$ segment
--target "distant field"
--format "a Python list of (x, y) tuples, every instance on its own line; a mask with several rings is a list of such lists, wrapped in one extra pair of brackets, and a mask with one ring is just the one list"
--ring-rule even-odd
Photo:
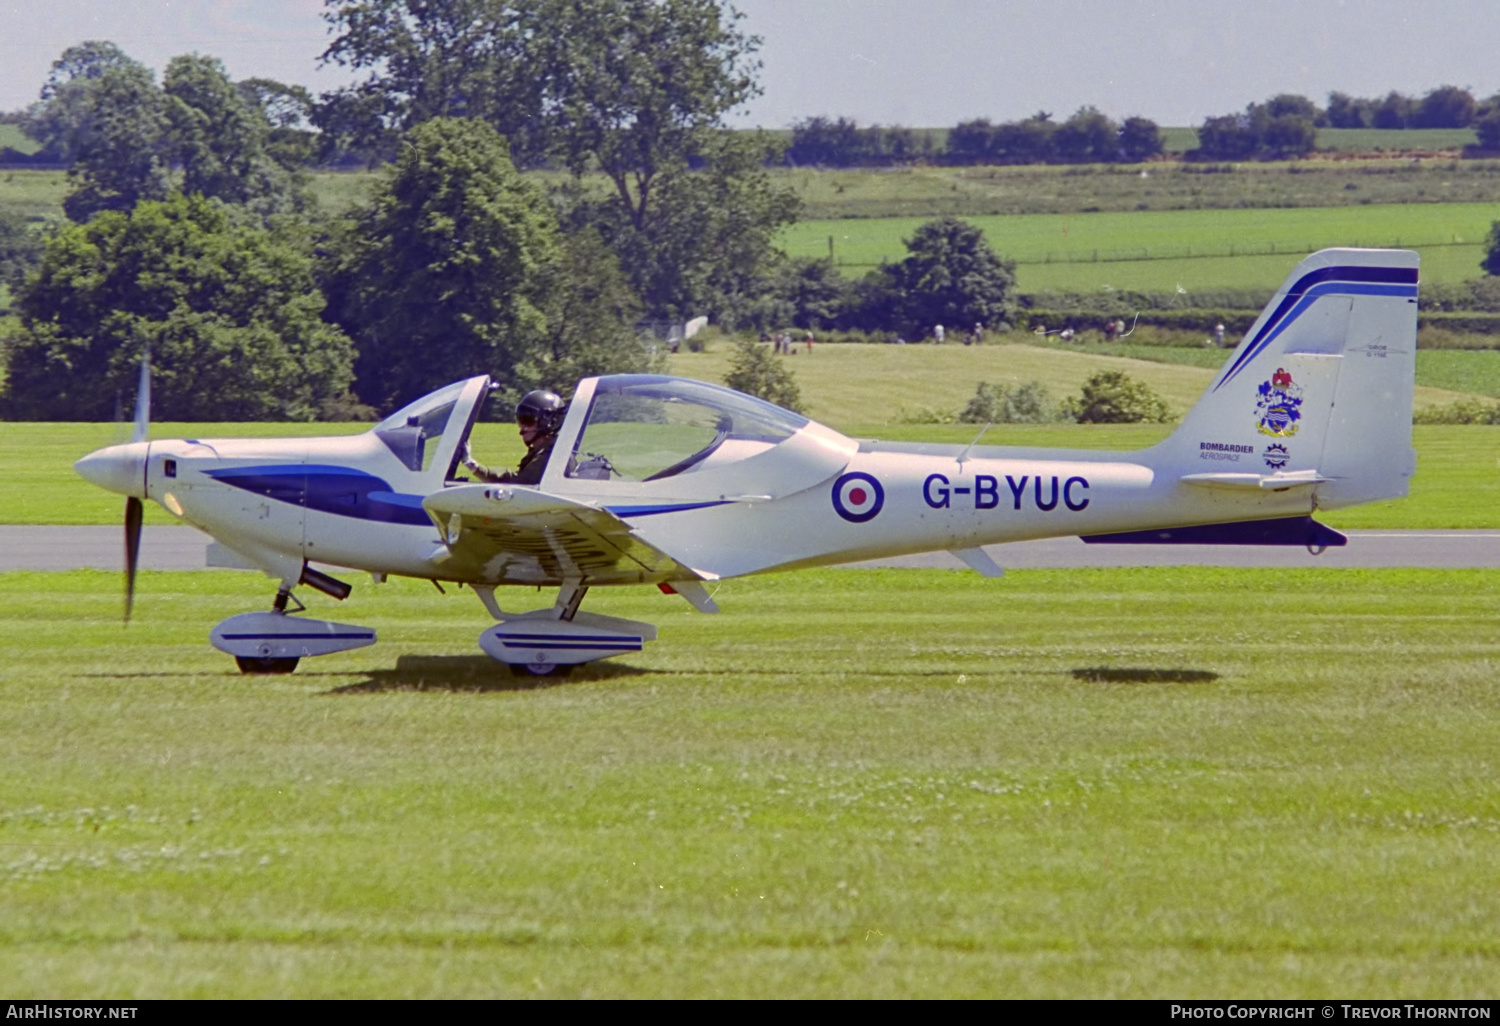
[[(1021, 291), (1086, 291), (1106, 287), (1170, 291), (1180, 285), (1188, 291), (1227, 287), (1276, 287), (1304, 254), (1329, 246), (1413, 247), (1424, 253), (1423, 279), (1430, 281), (1463, 280), (1478, 276), (1483, 240), (1500, 213), (1500, 201), (1475, 204), (1428, 204), (1264, 210), (1163, 211), (968, 218), (982, 229), (998, 253), (1019, 263)], [(851, 273), (906, 256), (905, 241), (926, 219), (916, 217), (802, 222), (787, 229), (780, 238), (789, 255), (826, 257), (831, 236), (835, 260)]]
[[(1473, 204), (1429, 204), (1261, 210), (1157, 211), (968, 218), (983, 230), (998, 253), (1021, 264), (1057, 262), (1100, 262), (1261, 255), (1297, 256), (1332, 245), (1424, 247), (1482, 243), (1493, 221), (1500, 218), (1499, 200)], [(926, 220), (919, 217), (802, 222), (787, 229), (781, 237), (788, 254), (799, 256), (827, 256), (829, 236), (833, 237), (835, 261), (844, 266), (870, 266), (905, 256), (904, 241)]]
[(35, 154), (41, 148), (41, 144), (31, 139), (24, 134), (19, 127), (11, 124), (0, 124), (0, 149), (8, 148), (27, 155)]
[(1388, 158), (1364, 160), (1313, 158), (1299, 161), (1193, 165), (1167, 162), (1138, 165), (1047, 166), (833, 170), (785, 170), (772, 173), (802, 198), (804, 219), (820, 219), (1086, 213), (1108, 211), (1295, 208), (1450, 202), (1492, 202), (1500, 192), (1500, 160), (1481, 160)]
[[(1323, 152), (1431, 151), (1443, 150), (1458, 150), (1478, 142), (1474, 129), (1351, 129), (1319, 128), (1316, 135), (1316, 149)], [(1163, 127), (1162, 132), (1167, 153), (1182, 153), (1197, 147), (1199, 143), (1197, 129), (1189, 127)]]
[(1477, 135), (1472, 128), (1444, 129), (1412, 129), (1386, 130), (1370, 128), (1348, 129), (1320, 128), (1317, 133), (1316, 148), (1325, 151), (1354, 151), (1358, 152), (1458, 150), (1478, 143)]
[[(1194, 291), (1230, 288), (1262, 289), (1268, 295), (1281, 284), (1303, 254), (1275, 255), (1122, 262), (1030, 264), (1018, 266), (1019, 289), (1024, 292), (1091, 292), (1097, 290), (1118, 289), (1160, 292), (1182, 287), (1186, 291), (1185, 302), (1191, 302)], [(1438, 247), (1416, 247), (1422, 256), (1422, 281), (1455, 283), (1481, 276), (1482, 245), (1450, 245)]]
[[(1451, 202), (1492, 202), (1500, 192), (1500, 160), (1414, 160), (1403, 158), (1360, 160), (1315, 158), (1288, 162), (1191, 165), (1180, 164), (989, 167), (922, 167), (854, 170), (772, 169), (772, 180), (793, 190), (803, 202), (803, 216), (811, 220), (857, 218), (1062, 214), (1106, 211), (1295, 208)], [(59, 216), (67, 182), (62, 172), (0, 171), (0, 206)], [(337, 213), (359, 199), (375, 177), (369, 172), (318, 172), (311, 176), (311, 188), (324, 211)], [(555, 172), (536, 172), (530, 176), (545, 185), (565, 177)], [(603, 188), (602, 177), (589, 180), (590, 187)]]

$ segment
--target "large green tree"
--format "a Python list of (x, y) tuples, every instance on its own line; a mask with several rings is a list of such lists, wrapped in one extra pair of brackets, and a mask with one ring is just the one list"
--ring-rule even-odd
[(525, 164), (548, 158), (580, 176), (600, 170), (610, 184), (607, 201), (573, 189), (568, 227), (592, 225), (615, 251), (650, 315), (662, 317), (707, 311), (763, 268), (774, 233), (789, 220), (796, 201), (772, 186), (755, 143), (732, 139), (723, 128), (723, 116), (754, 94), (758, 40), (739, 31), (738, 14), (719, 0), (330, 0), (325, 16), (337, 34), (324, 59), (369, 72), (364, 81), (330, 95), (321, 123), (367, 150), (378, 150), (381, 138), (439, 115), (479, 117), (509, 139), (514, 158)]
[(149, 349), (153, 367), (153, 416), (171, 420), (313, 419), (324, 402), (345, 395), (354, 353), (347, 337), (320, 318), (324, 301), (314, 282), (311, 258), (301, 241), (237, 222), (221, 203), (177, 195), (163, 202), (143, 201), (130, 212), (104, 211), (87, 223), (68, 227), (49, 240), (39, 270), (29, 278), (16, 299), (22, 327), (10, 344), (4, 408), (9, 419), (107, 420), (121, 398), (133, 396), (142, 353)]
[(357, 212), (340, 245), (341, 259), (329, 278), (337, 318), (358, 342), (357, 389), (364, 402), (389, 408), (462, 376), (485, 373), (516, 391), (537, 383), (566, 388), (577, 375), (617, 369), (640, 369), (648, 354), (627, 329), (637, 310), (614, 256), (593, 235), (562, 241), (555, 215), (538, 188), (515, 171), (504, 139), (483, 121), (438, 117), (409, 131), (369, 206)]
[(885, 269), (889, 283), (897, 298), (902, 330), (921, 336), (940, 324), (953, 331), (967, 330), (977, 323), (991, 329), (1008, 326), (1013, 310), (1012, 294), (1015, 288), (1015, 264), (997, 256), (979, 228), (959, 218), (945, 217), (921, 225), (905, 243), (910, 254), (902, 261)]
[(67, 49), (55, 63), (39, 101), (29, 110), (24, 128), (52, 159), (69, 163), (70, 192), (63, 203), (66, 214), (80, 222), (102, 210), (128, 210), (142, 199), (164, 199), (171, 189), (168, 105), (150, 70), (109, 42), (92, 41)]
[(218, 198), (230, 203), (252, 206), (265, 215), (289, 209), (295, 202), (294, 182), (288, 171), (273, 159), (267, 149), (272, 127), (263, 110), (233, 84), (219, 59), (198, 55), (175, 56), (168, 65), (163, 84), (171, 130), (171, 153), (181, 168), (181, 192)]
[(584, 199), (570, 209), (569, 224), (595, 227), (614, 250), (650, 317), (681, 320), (701, 314), (732, 320), (762, 288), (762, 279), (775, 269), (774, 235), (795, 219), (798, 202), (794, 195), (776, 186), (760, 165), (764, 152), (751, 140), (720, 132), (703, 139), (704, 165), (695, 168), (680, 155), (654, 177), (652, 203), (642, 211), (615, 194), (602, 200)]
[(53, 64), (47, 80), (41, 90), (40, 99), (29, 107), (21, 123), (26, 134), (42, 144), (41, 156), (48, 161), (71, 164), (78, 157), (80, 147), (94, 131), (95, 113), (94, 87), (107, 72), (122, 71), (142, 73), (149, 79), (149, 69), (128, 56), (120, 47), (109, 41), (92, 40), (67, 48)]
[(195, 193), (249, 206), (265, 216), (290, 208), (299, 202), (298, 182), (271, 150), (274, 127), (265, 109), (255, 102), (256, 95), (268, 93), (272, 82), (257, 91), (235, 87), (217, 59), (196, 55), (177, 56), (169, 64), (161, 88), (150, 71), (111, 43), (95, 41), (70, 48), (56, 61), (41, 98), (27, 114), (26, 129), (54, 160), (70, 163), (70, 191), (63, 204), (70, 219), (82, 222), (102, 210), (129, 211), (139, 200), (162, 200), (172, 191)]

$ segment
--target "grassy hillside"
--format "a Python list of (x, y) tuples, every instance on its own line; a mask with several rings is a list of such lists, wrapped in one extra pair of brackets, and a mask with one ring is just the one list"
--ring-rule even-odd
[[(978, 381), (1014, 384), (1032, 380), (1042, 381), (1057, 400), (1077, 392), (1086, 378), (1101, 369), (1120, 369), (1149, 383), (1179, 415), (1188, 410), (1206, 389), (1215, 371), (1206, 367), (1117, 358), (1091, 352), (1083, 346), (1072, 352), (1015, 343), (967, 346), (828, 344), (786, 359), (801, 390), (808, 415), (842, 429), (900, 424), (938, 410), (952, 416), (973, 396)], [(731, 347), (722, 341), (705, 353), (681, 353), (670, 358), (671, 373), (721, 383), (728, 370)], [(1419, 403), (1423, 406), (1453, 401), (1459, 392), (1419, 387)], [(1500, 353), (1474, 353), (1478, 360), (1500, 361)]]

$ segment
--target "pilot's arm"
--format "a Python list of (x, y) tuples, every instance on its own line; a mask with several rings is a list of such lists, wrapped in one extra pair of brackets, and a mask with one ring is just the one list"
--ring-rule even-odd
[(511, 477), (506, 473), (493, 471), (474, 459), (466, 442), (461, 460), (461, 464), (465, 467), (476, 480), (489, 483), (499, 483), (507, 480)]

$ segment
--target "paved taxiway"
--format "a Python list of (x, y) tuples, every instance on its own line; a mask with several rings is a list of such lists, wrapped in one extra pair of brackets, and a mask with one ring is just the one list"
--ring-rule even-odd
[[(1315, 556), (1302, 547), (1216, 546), (1088, 545), (1074, 537), (991, 546), (986, 549), (1000, 566), (1017, 569), (1194, 565), (1242, 567), (1363, 567), (1500, 568), (1500, 531), (1425, 531), (1372, 530), (1347, 532), (1350, 543)], [(0, 570), (123, 569), (123, 544), (121, 527), (0, 526)], [(144, 527), (140, 563), (142, 569), (176, 570), (205, 568), (208, 537), (190, 527)], [(851, 565), (871, 566), (959, 568), (964, 564), (945, 551)]]

